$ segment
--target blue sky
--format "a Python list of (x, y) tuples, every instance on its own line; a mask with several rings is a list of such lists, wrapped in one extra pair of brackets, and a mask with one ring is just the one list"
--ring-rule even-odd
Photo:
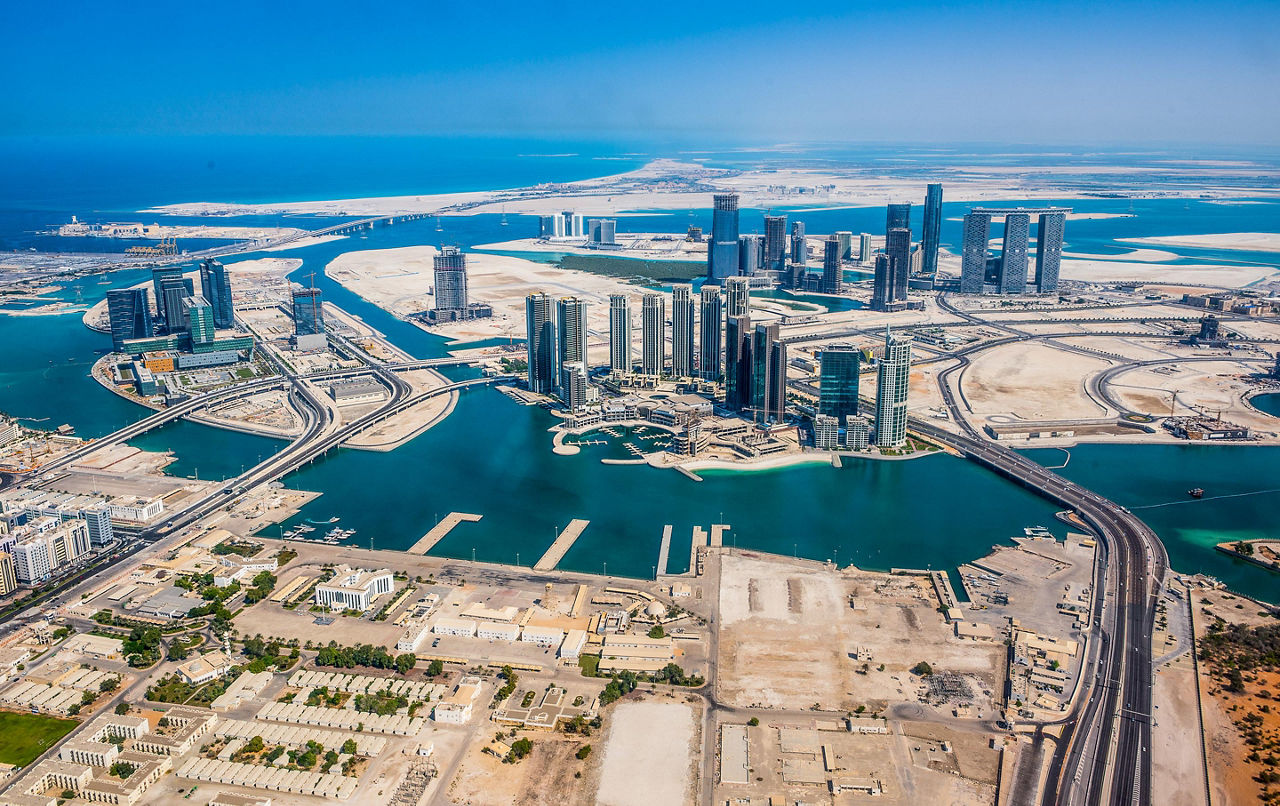
[(241, 3), (12, 3), (6, 9), (6, 50), (0, 57), (6, 97), (0, 116), (0, 134), (486, 134), (715, 136), (719, 139), (1062, 143), (1274, 143), (1280, 127), (1280, 3), (924, 3), (646, 2), (335, 3), (319, 0), (308, 4)]

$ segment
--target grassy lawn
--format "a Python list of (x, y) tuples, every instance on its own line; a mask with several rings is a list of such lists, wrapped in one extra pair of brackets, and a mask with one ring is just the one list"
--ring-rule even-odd
[(25, 766), (42, 754), (49, 747), (77, 726), (79, 722), (33, 714), (0, 712), (0, 762)]

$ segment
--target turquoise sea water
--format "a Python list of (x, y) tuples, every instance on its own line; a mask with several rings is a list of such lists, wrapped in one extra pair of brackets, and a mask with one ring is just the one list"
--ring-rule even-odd
[[(491, 389), (464, 392), (452, 417), (391, 454), (343, 450), (286, 478), (288, 486), (324, 493), (299, 516), (321, 521), (338, 514), (358, 544), (400, 549), (412, 544), (449, 510), (480, 513), (483, 521), (459, 526), (434, 553), (532, 564), (571, 518), (587, 518), (592, 524), (562, 563), (567, 568), (641, 576), (651, 573), (664, 523), (675, 526), (670, 571), (684, 569), (692, 526), (727, 521), (739, 546), (882, 568), (903, 566), (952, 568), (1035, 523), (1052, 526), (1052, 506), (970, 464), (941, 455), (908, 462), (851, 461), (842, 469), (813, 464), (763, 472), (711, 472), (702, 483), (646, 467), (601, 465), (599, 458), (620, 455), (618, 445), (587, 447), (576, 457), (551, 454), (550, 416), (538, 408), (519, 407)], [(1140, 512), (1166, 540), (1176, 570), (1211, 572), (1241, 591), (1280, 601), (1276, 575), (1226, 559), (1210, 549), (1218, 540), (1275, 533), (1276, 494), (1260, 492), (1260, 479), (1278, 476), (1276, 449), (1216, 446), (1110, 446), (1075, 447), (1064, 473)], [(585, 152), (572, 157), (506, 157), (485, 163), (482, 150), (435, 176), (423, 158), (422, 173), (397, 174), (381, 164), (335, 166), (332, 178), (298, 175), (275, 184), (237, 181), (226, 160), (213, 159), (213, 169), (183, 156), (182, 182), (92, 175), (85, 182), (0, 183), (0, 249), (22, 239), (22, 223), (96, 211), (106, 218), (145, 205), (202, 199), (252, 201), (499, 187), (623, 171), (657, 154), (601, 160)], [(78, 316), (0, 316), (0, 342), (11, 348), (0, 371), (0, 409), (51, 426), (70, 422), (82, 435), (101, 435), (147, 413), (101, 388), (86, 373), (108, 339), (82, 328)], [(377, 229), (362, 237), (271, 255), (304, 259), (295, 281), (314, 271), (326, 298), (360, 316), (416, 357), (442, 356), (448, 348), (440, 338), (390, 316), (322, 276), (323, 266), (343, 251), (423, 244), (477, 244), (530, 236), (537, 230), (535, 218), (511, 215), (501, 228), (495, 215), (443, 217), (440, 232), (428, 221)], [(1119, 254), (1116, 237), (1238, 231), (1280, 231), (1275, 204), (1230, 206), (1168, 200), (1135, 201), (1133, 218), (1068, 222), (1068, 251)], [(149, 434), (133, 444), (176, 453), (173, 475), (225, 478), (279, 443), (184, 422)], [(799, 212), (811, 231), (881, 231), (884, 208)], [(709, 211), (695, 210), (619, 219), (630, 231), (682, 231), (688, 223), (710, 227)], [(109, 286), (135, 284), (143, 274), (120, 271), (105, 285), (98, 277), (78, 281), (59, 296), (92, 304)], [(1276, 256), (1218, 250), (1174, 250), (1178, 262), (1274, 262)], [(1129, 213), (1128, 201), (1068, 201), (1076, 210)], [(306, 218), (256, 216), (253, 223), (307, 226)], [(743, 232), (758, 231), (764, 211), (743, 211)], [(959, 222), (944, 222), (943, 242), (958, 243)], [(1185, 489), (1204, 486), (1205, 500), (1185, 504)], [(247, 175), (265, 164), (257, 157), (235, 169)], [(1062, 452), (1050, 450), (1042, 461), (1061, 465)], [(967, 205), (947, 205), (946, 217), (960, 216)], [(6, 162), (7, 177), (29, 169)], [(461, 378), (475, 371), (461, 368), (448, 373)]]
[(1280, 419), (1280, 393), (1269, 393), (1252, 396), (1249, 401), (1252, 405), (1261, 411), (1276, 417)]

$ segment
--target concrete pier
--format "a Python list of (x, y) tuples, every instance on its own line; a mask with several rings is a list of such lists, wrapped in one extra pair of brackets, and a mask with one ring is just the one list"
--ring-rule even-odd
[(552, 570), (569, 550), (588, 525), (589, 521), (581, 519), (574, 519), (559, 535), (543, 556), (534, 566), (534, 570)]
[(708, 545), (708, 533), (701, 526), (694, 526), (691, 543), (689, 569), (689, 573), (696, 576), (697, 574), (697, 557), (698, 549)]
[(659, 556), (657, 565), (656, 576), (660, 577), (666, 574), (673, 528), (671, 524), (664, 525), (664, 527)]
[(723, 538), (724, 532), (728, 531), (731, 527), (727, 524), (713, 524), (711, 527), (710, 546), (715, 547), (723, 547)]
[(425, 555), (458, 524), (464, 522), (477, 522), (483, 519), (481, 515), (466, 513), (452, 512), (447, 515), (433, 528), (410, 548), (407, 553)]

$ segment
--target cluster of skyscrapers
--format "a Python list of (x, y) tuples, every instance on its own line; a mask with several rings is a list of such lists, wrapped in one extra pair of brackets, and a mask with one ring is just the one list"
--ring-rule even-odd
[(558, 396), (573, 412), (585, 409), (589, 396), (587, 346), (586, 302), (576, 297), (564, 297), (554, 301), (545, 292), (526, 296), (526, 315), (527, 337), (526, 349), (528, 385), (532, 392)]
[(764, 220), (764, 235), (740, 234), (739, 195), (729, 193), (714, 195), (711, 238), (708, 244), (707, 282), (718, 285), (732, 277), (754, 277), (767, 276), (780, 282), (783, 286), (836, 294), (842, 291), (842, 261), (851, 259), (852, 233), (846, 232), (830, 236), (835, 245), (824, 244), (822, 273), (808, 272), (808, 246), (804, 222), (792, 221), (789, 236), (786, 215), (765, 215)]
[[(875, 257), (872, 302), (872, 309), (878, 311), (898, 311), (908, 307), (908, 291), (911, 276), (917, 275), (932, 279), (936, 274), (942, 214), (942, 186), (936, 183), (927, 185), (921, 243), (913, 248), (910, 203), (889, 204), (886, 211), (885, 246), (882, 252)], [(869, 236), (864, 235), (860, 252), (864, 261), (870, 249)]]
[[(819, 400), (813, 424), (815, 446), (821, 448), (847, 447), (856, 450), (865, 448), (871, 443), (872, 421), (859, 414), (859, 383), (862, 352), (851, 345), (832, 345), (821, 351), (819, 375)], [(907, 407), (910, 363), (910, 338), (889, 332), (886, 336), (884, 351), (877, 368), (877, 388), (874, 418), (874, 445), (883, 448), (898, 448), (906, 442)]]
[(616, 219), (594, 218), (585, 220), (585, 229), (583, 216), (569, 210), (558, 214), (540, 216), (539, 237), (543, 239), (570, 239), (585, 238), (588, 246), (609, 247), (616, 245)]
[(235, 327), (235, 314), (229, 277), (225, 266), (216, 260), (205, 260), (199, 270), (201, 289), (197, 294), (193, 281), (184, 278), (181, 267), (165, 266), (155, 268), (152, 273), (152, 289), (155, 299), (154, 318), (147, 288), (115, 289), (107, 292), (108, 315), (113, 347), (116, 352), (134, 355), (158, 351), (178, 351), (186, 354), (185, 367), (235, 362), (243, 350), (252, 355), (253, 339), (245, 334), (225, 332)]
[[(1034, 290), (1038, 293), (1052, 293), (1058, 290), (1061, 257), (1066, 217), (1072, 208), (973, 208), (964, 218), (960, 293), (975, 294), (1023, 294), (1028, 292), (1028, 259), (1030, 216), (1037, 215), (1037, 246), (1034, 281)], [(991, 256), (988, 248), (992, 218), (1001, 215), (1005, 218), (1002, 249), (999, 256)]]

